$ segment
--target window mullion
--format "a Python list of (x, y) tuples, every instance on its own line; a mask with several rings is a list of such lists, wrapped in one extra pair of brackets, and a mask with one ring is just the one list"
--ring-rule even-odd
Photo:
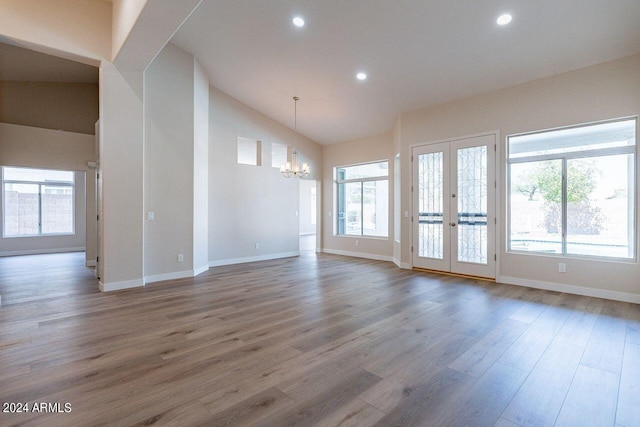
[(364, 183), (362, 182), (360, 183), (361, 189), (361, 210), (360, 214), (361, 232), (361, 236), (365, 235), (364, 234), (364, 208), (363, 210), (364, 204), (364, 190), (363, 192)]
[(38, 189), (39, 187), (38, 200), (38, 234), (42, 236), (42, 188), (43, 184), (39, 184)]
[(562, 238), (562, 254), (565, 255), (567, 254), (567, 226), (568, 222), (567, 218), (568, 204), (568, 174), (567, 159), (563, 157), (562, 162), (562, 207), (561, 205), (562, 211), (562, 230), (561, 234)]

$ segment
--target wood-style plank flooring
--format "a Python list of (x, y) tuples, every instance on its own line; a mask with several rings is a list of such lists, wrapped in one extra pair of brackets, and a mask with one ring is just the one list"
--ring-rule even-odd
[(0, 413), (0, 425), (93, 426), (97, 425), (258, 426), (640, 426), (640, 307), (631, 304), (398, 269), (390, 263), (306, 252), (302, 257), (214, 268), (196, 278), (152, 284), (144, 288), (101, 294), (91, 271), (83, 266), (83, 253), (0, 258), (0, 403), (49, 403), (70, 404), (71, 413)]

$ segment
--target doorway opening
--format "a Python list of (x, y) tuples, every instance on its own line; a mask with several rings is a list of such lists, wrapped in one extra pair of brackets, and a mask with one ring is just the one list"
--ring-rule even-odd
[(300, 180), (299, 191), (299, 231), (300, 239), (299, 246), (301, 254), (315, 253), (317, 245), (317, 230), (318, 226), (317, 209), (317, 184), (315, 180)]
[(495, 197), (495, 133), (414, 147), (412, 152), (413, 162), (413, 266), (418, 268), (479, 277), (495, 278), (496, 254), (495, 246), (496, 224)]

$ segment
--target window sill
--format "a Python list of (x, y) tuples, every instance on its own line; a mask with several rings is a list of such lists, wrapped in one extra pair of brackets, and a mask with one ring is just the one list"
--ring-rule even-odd
[(355, 235), (338, 235), (334, 234), (333, 237), (342, 238), (363, 239), (371, 240), (388, 241), (390, 237), (386, 236), (369, 236), (365, 235), (361, 236)]
[(626, 258), (604, 257), (581, 255), (574, 255), (568, 254), (566, 255), (554, 253), (548, 253), (507, 250), (505, 254), (510, 255), (522, 256), (521, 255), (547, 258), (551, 258), (557, 260), (571, 260), (591, 262), (600, 262), (626, 264), (637, 264), (638, 262), (636, 258)]
[(74, 236), (77, 234), (75, 233), (52, 233), (48, 234), (27, 235), (7, 236), (3, 236), (4, 239), (14, 239), (31, 238), (52, 237), (57, 237)]

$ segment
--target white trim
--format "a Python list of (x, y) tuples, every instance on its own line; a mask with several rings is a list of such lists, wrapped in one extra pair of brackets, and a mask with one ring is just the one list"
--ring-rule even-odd
[(96, 260), (88, 260), (85, 262), (85, 266), (90, 267), (95, 267), (96, 265)]
[(0, 294), (0, 307), (2, 304), (2, 297)]
[(602, 289), (571, 285), (559, 283), (539, 281), (505, 276), (499, 276), (496, 282), (533, 288), (560, 292), (612, 300), (640, 304), (640, 294), (636, 294)]
[(322, 252), (326, 253), (331, 254), (346, 256), (361, 258), (376, 260), (393, 262), (392, 256), (373, 254), (367, 253), (346, 251), (327, 248), (323, 248)]
[(209, 270), (209, 268), (210, 268), (208, 264), (206, 264), (202, 266), (194, 269), (193, 272), (193, 277), (197, 276)]
[(228, 265), (247, 263), (268, 260), (284, 258), (300, 256), (300, 251), (293, 251), (291, 252), (279, 253), (250, 257), (216, 260), (209, 260), (209, 267), (214, 267)]
[(483, 136), (494, 135), (498, 135), (501, 131), (498, 129), (467, 135), (451, 137), (436, 140), (432, 141), (425, 141), (412, 144), (408, 147), (411, 156), (413, 148), (428, 145), (438, 144), (441, 143), (461, 140), (474, 138)]
[(403, 263), (399, 260), (395, 258), (393, 258), (392, 261), (396, 266), (402, 269), (410, 269), (412, 268), (410, 264), (411, 263)]
[[(459, 141), (487, 136), (494, 136), (494, 179), (495, 183), (494, 194), (494, 210), (493, 215), (495, 219), (493, 238), (494, 244), (494, 268), (493, 277), (498, 277), (500, 269), (501, 235), (503, 219), (501, 213), (501, 191), (502, 182), (501, 167), (506, 167), (506, 162), (502, 163), (503, 159), (499, 157), (500, 150), (497, 148), (502, 146), (501, 135), (500, 129), (496, 129), (483, 132), (467, 135), (446, 138), (433, 141), (428, 141), (420, 142), (409, 145), (409, 158), (410, 188), (414, 187), (414, 177), (417, 176), (413, 159), (414, 153), (414, 149), (440, 144), (450, 144)], [(409, 246), (410, 252), (410, 263), (405, 264), (408, 269), (414, 268), (414, 254), (411, 248), (418, 246), (417, 239), (417, 228), (414, 224), (418, 225), (418, 219), (414, 210), (414, 191), (411, 190), (409, 200), (409, 206), (411, 214), (409, 224), (409, 228), (411, 237)], [(487, 220), (488, 230), (490, 219), (488, 215)], [(490, 145), (487, 150), (490, 152)], [(486, 254), (490, 257), (492, 254)]]
[(194, 270), (187, 270), (185, 271), (181, 271), (161, 274), (149, 276), (144, 276), (144, 283), (147, 284), (161, 281), (181, 279), (194, 277)]
[(0, 257), (11, 256), (27, 255), (48, 254), (55, 253), (78, 252), (82, 252), (87, 249), (84, 247), (71, 247), (67, 248), (58, 248), (38, 249), (28, 250), (14, 251), (10, 251), (0, 252)]
[(144, 287), (144, 281), (141, 277), (141, 279), (137, 279), (126, 281), (109, 283), (105, 284), (100, 281), (99, 284), (99, 289), (103, 292), (107, 292), (120, 290), (140, 287)]

